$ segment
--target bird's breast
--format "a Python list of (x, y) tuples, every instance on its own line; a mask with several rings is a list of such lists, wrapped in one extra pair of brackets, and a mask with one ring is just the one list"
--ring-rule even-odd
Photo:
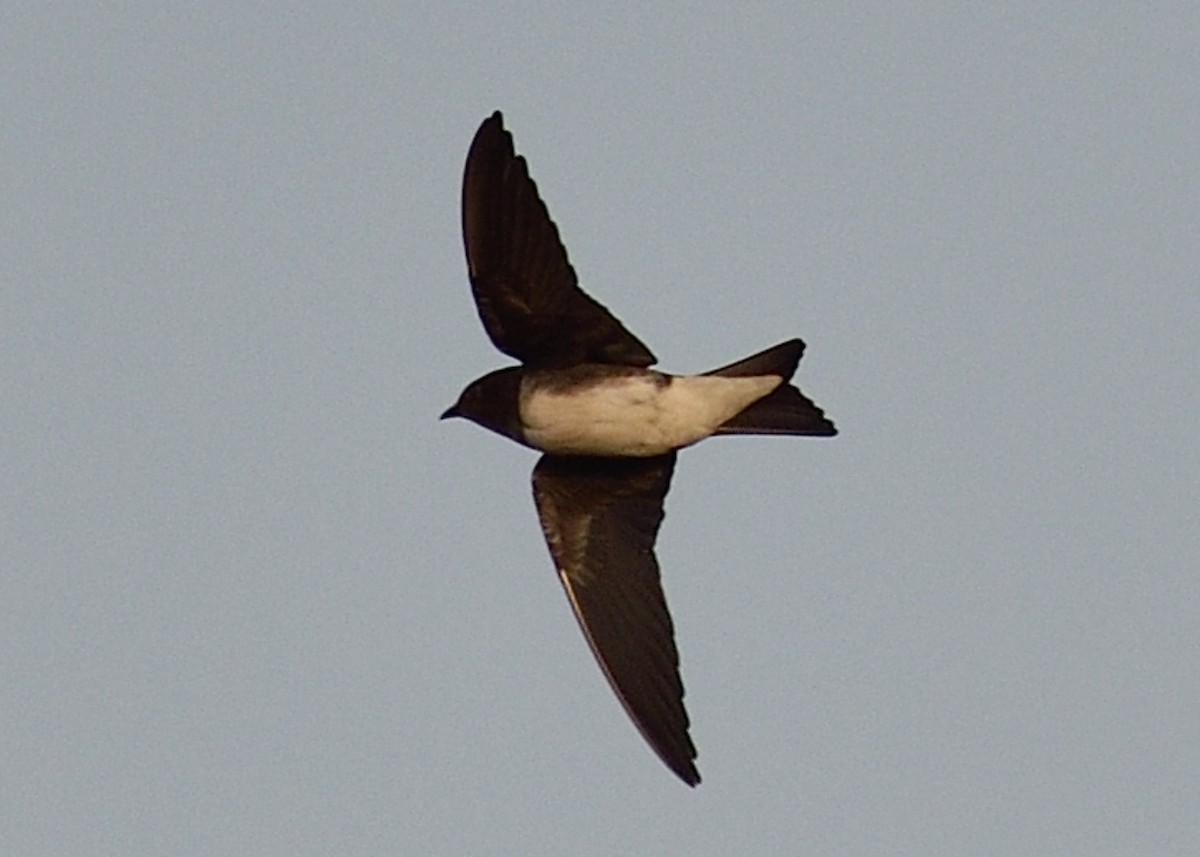
[(659, 455), (694, 443), (712, 434), (717, 427), (778, 386), (782, 379), (777, 376), (744, 377), (690, 376), (675, 377), (648, 370), (613, 371), (613, 367), (599, 367), (591, 377), (575, 368), (572, 382), (532, 374), (523, 382), (518, 406), (525, 439), (534, 447), (553, 454), (640, 457)]

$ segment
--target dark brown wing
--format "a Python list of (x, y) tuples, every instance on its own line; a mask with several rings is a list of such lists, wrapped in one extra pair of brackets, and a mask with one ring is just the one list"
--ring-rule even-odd
[(696, 751), (689, 735), (673, 627), (660, 583), (659, 567), (653, 551), (676, 454), (644, 459), (542, 456), (533, 473), (534, 495), (548, 545), (576, 617), (608, 681), (638, 729), (665, 764), (690, 786), (701, 782), (695, 765)]
[(474, 297), (484, 327), (497, 348), (530, 366), (558, 367), (590, 362), (646, 367), (657, 361), (653, 354), (606, 309), (581, 290), (562, 243), (523, 158), (516, 155), (511, 134), (504, 129), (502, 115), (498, 111), (481, 124), (468, 153), (464, 175), (462, 209), (465, 248)]

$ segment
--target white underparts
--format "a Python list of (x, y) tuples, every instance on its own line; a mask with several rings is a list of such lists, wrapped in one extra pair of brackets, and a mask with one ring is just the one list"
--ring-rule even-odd
[(520, 414), (526, 439), (533, 446), (549, 453), (562, 454), (643, 457), (658, 455), (693, 444), (714, 433), (719, 426), (779, 386), (783, 379), (775, 375), (745, 377), (697, 376), (672, 377), (665, 384), (661, 375), (650, 374), (614, 377), (568, 389), (536, 388), (521, 393)]

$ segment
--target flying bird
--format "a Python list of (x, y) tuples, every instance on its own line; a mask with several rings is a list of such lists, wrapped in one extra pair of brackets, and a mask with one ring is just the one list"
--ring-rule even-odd
[(696, 376), (676, 376), (650, 369), (657, 357), (604, 307), (582, 291), (555, 226), (498, 110), (481, 124), (467, 154), (462, 193), (462, 223), (470, 284), (483, 326), (495, 346), (521, 364), (494, 371), (470, 383), (441, 418), (462, 417), (543, 453), (532, 472), (533, 496), (549, 550), (575, 616), (607, 680), (636, 727), (663, 762), (690, 787), (699, 784), (672, 622), (664, 597), (654, 546), (678, 450), (715, 434), (834, 436), (837, 430), (821, 409), (789, 382), (805, 349), (802, 340), (792, 339), (735, 363)]

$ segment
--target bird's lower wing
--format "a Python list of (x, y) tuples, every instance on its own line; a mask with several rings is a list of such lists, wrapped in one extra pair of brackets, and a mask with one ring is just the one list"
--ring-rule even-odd
[(663, 515), (663, 500), (669, 487), (675, 454), (643, 459), (542, 456), (533, 473), (534, 496), (548, 545), (575, 615), (608, 681), (638, 729), (667, 766), (691, 786), (701, 781), (695, 765), (696, 750), (689, 736), (672, 621), (666, 605), (653, 546)]

